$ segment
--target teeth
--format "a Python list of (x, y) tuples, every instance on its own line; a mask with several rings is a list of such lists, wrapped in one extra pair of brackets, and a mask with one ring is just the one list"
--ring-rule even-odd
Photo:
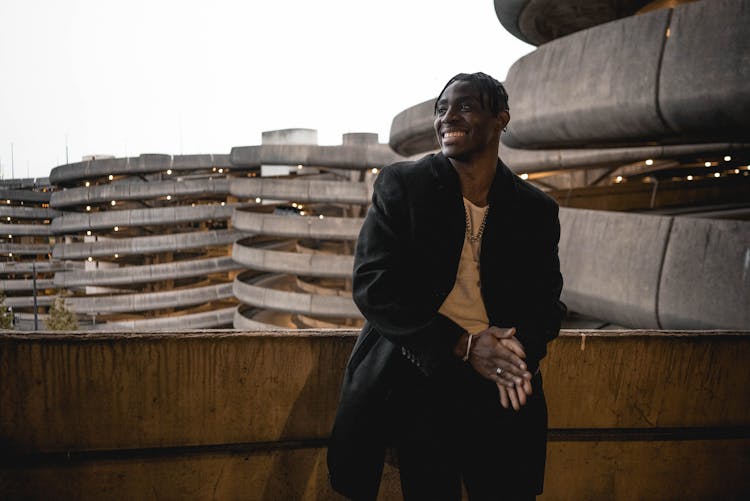
[(465, 133), (463, 132), (446, 132), (443, 137), (447, 138), (450, 137), (461, 137), (465, 135)]

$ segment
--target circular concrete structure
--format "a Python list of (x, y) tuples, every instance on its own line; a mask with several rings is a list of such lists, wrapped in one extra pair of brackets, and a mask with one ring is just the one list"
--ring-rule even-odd
[(226, 327), (231, 325), (236, 303), (231, 291), (234, 274), (242, 267), (231, 259), (231, 248), (234, 241), (249, 235), (233, 229), (228, 222), (237, 202), (228, 192), (230, 177), (254, 175), (253, 169), (237, 169), (229, 163), (229, 155), (196, 155), (176, 156), (149, 154), (134, 158), (115, 158), (93, 159), (57, 167), (51, 171), (50, 180), (60, 188), (51, 195), (50, 205), (58, 211), (48, 228), (57, 240), (51, 255), (79, 263), (77, 269), (56, 272), (53, 283), (56, 288), (70, 290), (73, 294), (66, 302), (79, 316), (83, 327), (102, 329), (157, 329)]
[[(50, 222), (60, 214), (49, 206), (52, 187), (46, 179), (21, 179), (0, 181), (0, 291), (6, 295), (5, 306), (13, 309), (15, 329), (33, 329), (34, 297), (35, 290), (37, 297), (37, 317), (40, 322), (46, 306), (51, 303), (55, 292), (53, 281), (54, 272), (75, 269), (75, 264), (68, 261), (53, 260), (51, 255), (53, 241)], [(38, 327), (44, 328), (41, 322)]]
[(239, 167), (282, 165), (290, 168), (282, 175), (231, 179), (229, 188), (230, 194), (252, 205), (235, 209), (231, 224), (237, 229), (256, 236), (236, 241), (233, 250), (233, 259), (249, 270), (235, 277), (233, 293), (243, 305), (237, 309), (234, 321), (235, 328), (309, 328), (355, 326), (361, 324), (361, 315), (352, 301), (350, 280), (353, 262), (352, 252), (371, 193), (372, 183), (379, 167), (403, 159), (386, 145), (378, 144), (376, 134), (346, 134), (340, 146), (318, 146), (316, 131), (291, 129), (263, 134), (264, 145), (232, 149), (232, 162)]

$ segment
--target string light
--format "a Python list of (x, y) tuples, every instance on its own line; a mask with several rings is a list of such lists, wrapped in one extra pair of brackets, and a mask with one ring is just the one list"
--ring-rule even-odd
[(654, 162), (653, 159), (647, 159), (645, 162), (646, 165), (649, 166), (653, 165)]

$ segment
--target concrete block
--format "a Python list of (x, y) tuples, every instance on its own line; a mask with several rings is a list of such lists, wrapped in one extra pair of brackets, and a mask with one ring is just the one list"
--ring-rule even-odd
[(658, 310), (659, 319), (663, 328), (674, 329), (739, 329), (750, 330), (750, 221), (723, 221), (678, 217), (674, 220), (665, 256), (659, 293)]
[(624, 326), (658, 327), (656, 307), (661, 262), (663, 257), (672, 218), (667, 217), (572, 209), (560, 209), (561, 235), (559, 250), (562, 273), (565, 281), (562, 298), (571, 310), (580, 312)]
[(750, 3), (746, 0), (713, 0), (709, 1), (687, 3), (674, 8), (670, 26), (670, 35), (665, 46), (659, 85), (659, 104), (665, 120), (679, 134), (715, 138), (722, 141), (732, 138), (745, 142), (750, 135), (750, 39), (747, 35), (747, 27), (750, 22)]

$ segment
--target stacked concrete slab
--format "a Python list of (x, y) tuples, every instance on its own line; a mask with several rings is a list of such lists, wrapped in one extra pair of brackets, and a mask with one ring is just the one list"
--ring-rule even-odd
[(377, 143), (377, 134), (345, 134), (341, 146), (321, 146), (317, 144), (317, 132), (310, 130), (291, 129), (263, 134), (263, 145), (233, 148), (231, 158), (232, 164), (244, 168), (279, 165), (290, 167), (287, 175), (272, 177), (239, 178), (231, 180), (229, 190), (232, 195), (254, 205), (235, 209), (232, 218), (233, 227), (256, 235), (234, 243), (233, 259), (248, 269), (234, 279), (234, 294), (244, 305), (237, 310), (234, 326), (239, 328), (318, 327), (354, 326), (361, 322), (361, 317), (352, 300), (349, 282), (353, 264), (352, 249), (362, 223), (363, 210), (369, 202), (371, 183), (379, 168), (400, 158), (386, 145)]
[(0, 182), (0, 291), (6, 296), (5, 307), (13, 309), (14, 327), (20, 329), (33, 328), (34, 294), (36, 293), (37, 314), (38, 324), (42, 327), (44, 307), (52, 302), (54, 294), (53, 275), (56, 271), (75, 269), (77, 265), (72, 262), (52, 259), (51, 221), (58, 215), (57, 211), (48, 207), (52, 188), (47, 178), (40, 179), (19, 179)]
[(233, 241), (248, 235), (230, 228), (229, 220), (235, 203), (228, 193), (229, 177), (250, 175), (250, 169), (232, 169), (228, 155), (197, 155), (175, 156), (150, 154), (132, 158), (93, 158), (77, 163), (59, 166), (52, 170), (50, 180), (59, 188), (51, 196), (50, 205), (58, 211), (50, 226), (50, 232), (56, 236), (53, 257), (79, 263), (78, 269), (56, 272), (53, 287), (73, 292), (66, 302), (81, 318), (84, 327), (100, 329), (159, 329), (225, 327), (231, 325), (236, 303), (231, 292), (232, 277), (240, 267), (230, 256)]

